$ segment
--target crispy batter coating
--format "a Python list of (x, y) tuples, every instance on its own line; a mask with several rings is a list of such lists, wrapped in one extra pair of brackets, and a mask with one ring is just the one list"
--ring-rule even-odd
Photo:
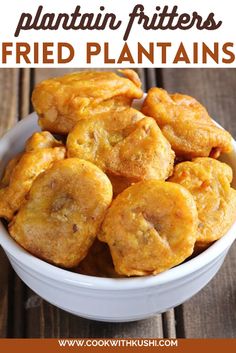
[(197, 209), (192, 195), (183, 187), (174, 183), (165, 182), (154, 180), (148, 180), (133, 185), (120, 194), (113, 202), (107, 213), (100, 232), (98, 238), (108, 244), (110, 248), (116, 272), (122, 275), (131, 276), (139, 276), (151, 274), (156, 274), (166, 270), (180, 263), (192, 254), (196, 238), (196, 234), (198, 222)]
[[(44, 132), (37, 132), (32, 135), (26, 142), (25, 147), (25, 152), (30, 152), (35, 151), (39, 149), (46, 148), (61, 147), (63, 146), (62, 142), (59, 141), (55, 139), (53, 135), (46, 131), (42, 131)], [(24, 153), (19, 153), (13, 158), (8, 162), (1, 180), (0, 181), (0, 188), (3, 188), (9, 185), (11, 175), (14, 169), (18, 163), (23, 154)]]
[(114, 267), (110, 251), (108, 245), (102, 242), (97, 239), (96, 238), (87, 255), (83, 261), (79, 265), (75, 270), (75, 272), (86, 275), (100, 277), (115, 278), (122, 277), (116, 273)]
[(141, 82), (135, 72), (131, 70), (121, 70), (126, 77), (119, 76), (113, 72), (105, 72), (83, 71), (70, 74), (41, 82), (34, 90), (32, 97), (32, 103), (39, 117), (39, 125), (45, 130), (55, 133), (67, 134), (74, 126), (78, 120), (87, 118), (87, 115), (96, 114), (100, 112), (116, 109), (121, 109), (130, 105), (133, 99), (142, 97), (143, 93), (141, 89)]
[(142, 83), (136, 71), (135, 71), (131, 69), (119, 69), (118, 72), (122, 73), (124, 76), (135, 84), (135, 86), (141, 88), (142, 84)]
[(184, 159), (190, 159), (196, 157), (206, 157), (210, 155), (211, 157), (218, 158), (221, 153), (229, 153), (232, 149), (232, 139), (230, 134), (226, 131), (216, 126), (206, 110), (200, 103), (190, 96), (178, 94), (169, 95), (167, 91), (159, 88), (151, 88), (149, 91), (142, 108), (142, 112), (147, 115), (152, 116), (156, 120), (164, 135), (170, 143), (177, 156)]
[(11, 220), (14, 214), (19, 208), (27, 195), (35, 178), (42, 172), (51, 166), (54, 161), (60, 160), (65, 158), (66, 150), (62, 143), (54, 138), (50, 133), (45, 131), (46, 132), (38, 132), (33, 134), (26, 142), (24, 152), (17, 155), (7, 163), (0, 185), (0, 217), (6, 218), (7, 220)]
[(47, 148), (36, 150), (32, 152), (24, 152), (16, 164), (14, 162), (9, 162), (14, 164), (15, 164), (10, 175), (9, 184), (0, 190), (0, 216), (8, 220), (11, 220), (15, 212), (19, 209), (21, 205), (24, 201), (31, 187), (33, 182), (38, 175), (50, 167), (54, 161), (60, 160), (65, 158), (65, 154), (66, 152), (64, 147), (57, 147), (53, 148)]
[(163, 136), (154, 119), (144, 116), (138, 111), (132, 108), (129, 108), (120, 112), (107, 113), (88, 119), (79, 121), (68, 136), (67, 143), (68, 157), (74, 157), (83, 158), (92, 162), (109, 174), (120, 176), (137, 181), (145, 179), (154, 179), (165, 180), (172, 172), (174, 160), (174, 154), (169, 143)]
[(26, 142), (25, 149), (26, 152), (31, 152), (39, 149), (46, 148), (60, 147), (63, 146), (63, 143), (54, 138), (54, 137), (51, 133), (47, 131), (42, 131), (44, 132), (37, 132), (32, 135)]
[(5, 168), (5, 170), (1, 180), (0, 181), (0, 189), (4, 188), (8, 186), (10, 182), (11, 175), (14, 169), (18, 163), (21, 157), (22, 157), (22, 153), (19, 153), (8, 162)]
[(229, 186), (232, 180), (232, 169), (226, 164), (211, 158), (198, 158), (190, 162), (182, 162), (175, 167), (173, 176), (169, 180), (180, 184), (190, 191), (194, 198), (198, 209), (199, 221), (196, 248), (198, 249), (206, 247), (210, 243), (222, 237), (232, 225), (236, 218), (236, 191)]
[(99, 168), (87, 161), (76, 159), (66, 159), (66, 160), (55, 162), (52, 167), (40, 175), (34, 182), (30, 191), (27, 202), (22, 206), (10, 225), (9, 230), (11, 235), (20, 245), (33, 254), (47, 261), (60, 266), (68, 268), (76, 266), (86, 256), (89, 249), (93, 243), (100, 225), (103, 220), (106, 211), (112, 199), (112, 187), (108, 178)]

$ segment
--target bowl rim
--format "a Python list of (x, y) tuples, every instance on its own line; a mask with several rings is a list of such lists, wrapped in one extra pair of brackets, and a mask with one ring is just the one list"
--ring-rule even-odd
[[(12, 239), (0, 220), (0, 244), (3, 248), (9, 257), (22, 264), (26, 269), (28, 268), (36, 274), (43, 280), (43, 277), (66, 284), (78, 287), (89, 288), (99, 290), (106, 290), (119, 291), (129, 289), (135, 290), (157, 286), (176, 281), (201, 269), (208, 265), (226, 252), (236, 238), (236, 221), (224, 236), (218, 240), (202, 253), (191, 259), (155, 276), (151, 275), (150, 276), (126, 278), (107, 278), (84, 275), (57, 267), (38, 258), (29, 253), (25, 250)], [(14, 138), (15, 133), (19, 130), (23, 129), (37, 120), (37, 115), (35, 111), (19, 122), (0, 139), (0, 150), (2, 145), (7, 144), (9, 140)], [(236, 143), (233, 139), (233, 149), (232, 154), (236, 159)]]

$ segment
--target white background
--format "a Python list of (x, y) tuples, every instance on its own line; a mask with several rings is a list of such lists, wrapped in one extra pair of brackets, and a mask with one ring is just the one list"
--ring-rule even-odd
[[(55, 42), (54, 58), (56, 59), (57, 55), (56, 46), (56, 42), (67, 42), (73, 45), (75, 52), (75, 57), (71, 63), (60, 65), (56, 63), (43, 65), (41, 61), (38, 65), (27, 64), (23, 61), (17, 66), (15, 62), (15, 54), (13, 48), (13, 55), (8, 57), (8, 64), (2, 64), (2, 58), (0, 61), (0, 67), (14, 67), (18, 66), (23, 67), (51, 67), (123, 67), (131, 66), (136, 67), (140, 66), (145, 67), (163, 67), (236, 67), (236, 63), (230, 64), (217, 64), (211, 59), (205, 66), (201, 62), (198, 64), (173, 64), (173, 59), (180, 42), (183, 42), (191, 61), (192, 61), (192, 52), (193, 42), (198, 42), (200, 45), (203, 40), (212, 49), (214, 42), (219, 42), (220, 46), (226, 42), (235, 42), (236, 34), (236, 21), (235, 17), (236, 9), (235, 1), (231, 0), (218, 1), (214, 0), (172, 0), (166, 1), (160, 0), (156, 1), (150, 0), (77, 0), (39, 0), (1, 0), (0, 5), (0, 57), (1, 59), (2, 42), (26, 42), (30, 43), (39, 42)], [(104, 42), (109, 42), (109, 47), (110, 57), (117, 60), (124, 44), (123, 37), (129, 18), (129, 14), (136, 4), (143, 4), (145, 8), (145, 12), (150, 16), (156, 11), (154, 7), (159, 6), (169, 5), (170, 9), (175, 5), (179, 5), (178, 12), (181, 13), (186, 12), (190, 14), (195, 10), (206, 19), (210, 12), (214, 12), (216, 21), (222, 20), (223, 24), (220, 28), (214, 31), (209, 31), (205, 30), (199, 31), (193, 28), (186, 31), (180, 30), (171, 31), (167, 30), (146, 31), (139, 25), (135, 24), (127, 41), (136, 62), (134, 64), (124, 63), (119, 65), (115, 64), (110, 64), (104, 65), (104, 57), (102, 53), (94, 58), (91, 64), (86, 64), (86, 42), (99, 42), (102, 46)], [(107, 12), (111, 12), (116, 13), (118, 19), (122, 20), (123, 24), (118, 30), (90, 31), (72, 30), (66, 31), (62, 29), (55, 31), (41, 31), (30, 30), (21, 32), (18, 38), (14, 37), (15, 32), (20, 16), (22, 12), (29, 12), (34, 16), (39, 5), (44, 5), (44, 12), (52, 12), (59, 13), (61, 12), (72, 13), (77, 5), (81, 5), (81, 12), (99, 12), (99, 6), (105, 6)], [(150, 42), (172, 42), (172, 48), (168, 50), (168, 60), (167, 64), (161, 64), (161, 53), (160, 49), (156, 49), (155, 54), (155, 62), (153, 66), (147, 59), (141, 64), (137, 64), (137, 41), (141, 42), (144, 47)], [(33, 62), (33, 53), (29, 57)], [(222, 57), (220, 53), (220, 62)], [(234, 52), (236, 55), (236, 48)]]

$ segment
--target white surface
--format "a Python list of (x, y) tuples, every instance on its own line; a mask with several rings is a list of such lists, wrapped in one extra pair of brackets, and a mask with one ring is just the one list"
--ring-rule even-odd
[[(60, 67), (69, 68), (76, 68), (141, 67), (176, 67), (217, 67), (236, 67), (236, 59), (232, 63), (222, 62), (223, 58), (228, 60), (230, 56), (225, 54), (222, 49), (223, 43), (231, 42), (233, 47), (227, 49), (235, 53), (235, 34), (236, 30), (235, 11), (235, 1), (231, 0), (218, 1), (214, 0), (202, 1), (177, 0), (173, 1), (159, 0), (130, 0), (126, 1), (96, 0), (89, 1), (85, 0), (54, 1), (42, 0), (9, 0), (0, 2), (0, 24), (1, 42), (12, 42), (14, 46), (6, 48), (13, 53), (7, 55), (5, 64), (0, 60), (0, 67), (47, 67), (56, 68)], [(38, 26), (44, 13), (73, 13), (77, 5), (81, 5), (81, 14), (87, 13), (102, 14), (107, 12), (116, 14), (117, 20), (123, 21), (117, 30), (110, 30), (108, 26), (103, 30), (65, 30), (60, 26), (58, 30), (37, 30), (33, 29), (21, 31), (19, 37), (13, 36), (22, 13), (30, 13), (33, 17), (29, 24), (33, 22), (39, 5), (43, 5), (43, 11)], [(172, 29), (144, 30), (142, 22), (137, 16), (132, 24), (132, 29), (126, 43), (123, 39), (124, 34), (128, 26), (130, 19), (129, 15), (136, 4), (143, 4), (145, 15), (149, 16), (151, 22), (153, 14), (157, 15), (156, 25), (159, 21), (161, 11), (156, 11), (156, 5), (162, 8), (168, 4), (170, 13), (174, 5), (178, 5), (178, 14), (188, 13), (192, 19), (192, 13), (197, 12), (205, 21), (210, 13), (213, 12), (215, 21), (223, 21), (222, 25), (217, 30), (198, 30), (195, 25), (188, 30)], [(63, 64), (58, 64), (57, 42), (65, 42), (73, 46), (75, 52), (72, 60)], [(214, 50), (214, 43), (219, 43), (219, 59), (217, 63), (209, 57), (206, 64), (202, 62), (202, 41), (212, 50)], [(29, 64), (21, 56), (19, 63), (16, 63), (16, 45), (20, 42), (30, 43)], [(137, 42), (149, 51), (149, 43), (153, 43), (154, 51), (154, 61), (153, 65), (145, 56), (139, 63)], [(180, 60), (177, 65), (173, 61), (182, 42), (188, 55), (190, 64)], [(87, 43), (95, 42), (101, 45), (101, 50), (97, 55), (93, 55), (89, 64), (87, 58), (89, 52)], [(119, 65), (118, 60), (123, 48), (127, 42), (134, 62), (125, 60)], [(47, 48), (54, 53), (47, 58), (54, 59), (52, 63), (44, 62), (42, 43), (52, 42), (53, 46)], [(35, 63), (34, 56), (33, 43), (39, 43), (39, 64)], [(166, 64), (162, 58), (163, 51), (159, 43), (171, 43), (171, 47), (166, 47)], [(114, 63), (105, 64), (105, 59), (115, 59)], [(63, 58), (67, 58), (69, 53), (65, 48)], [(105, 54), (104, 43), (108, 42), (108, 49)], [(102, 4), (106, 8), (102, 13), (99, 8)], [(192, 43), (198, 43), (198, 53)], [(193, 60), (197, 56), (197, 65)], [(176, 17), (173, 24), (177, 23)], [(167, 18), (163, 24), (167, 24)], [(76, 24), (80, 23), (77, 19)]]
[[(145, 318), (173, 307), (182, 303), (195, 294), (209, 282), (219, 269), (226, 255), (236, 236), (236, 222), (225, 236), (216, 242), (207, 250), (193, 259), (159, 275), (137, 278), (117, 279), (99, 278), (77, 274), (53, 266), (33, 256), (20, 247), (9, 235), (4, 227), (0, 222), (0, 243), (7, 255), (13, 267), (19, 276), (26, 284), (47, 301), (71, 313), (88, 318), (103, 321), (131, 321)], [(23, 149), (25, 141), (34, 131), (38, 130), (36, 114), (32, 114), (12, 128), (0, 141), (0, 158), (2, 162), (0, 168), (1, 173), (7, 160)], [(235, 176), (236, 174), (236, 143), (233, 141), (234, 151), (223, 159), (232, 166)]]

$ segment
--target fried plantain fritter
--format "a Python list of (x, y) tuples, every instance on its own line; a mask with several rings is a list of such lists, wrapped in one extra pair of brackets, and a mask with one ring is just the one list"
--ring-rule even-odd
[(50, 167), (53, 162), (65, 158), (66, 152), (65, 147), (48, 132), (34, 133), (31, 138), (26, 143), (25, 150), (26, 151), (18, 155), (8, 162), (2, 179), (0, 185), (0, 216), (8, 220), (11, 220), (14, 214), (19, 208), (24, 201), (30, 189), (33, 182), (38, 175)]
[(128, 181), (124, 184), (129, 184), (131, 180), (136, 182), (145, 179), (152, 179), (166, 180), (173, 170), (174, 154), (169, 143), (162, 134), (154, 119), (144, 116), (138, 111), (132, 108), (128, 108), (120, 112), (107, 113), (88, 119), (79, 121), (68, 136), (67, 143), (68, 157), (74, 157), (83, 158), (90, 161), (98, 166), (108, 174), (128, 178)]
[(168, 94), (168, 92), (159, 88), (151, 88), (149, 91), (142, 108), (143, 113), (154, 118), (161, 129), (164, 135), (170, 143), (178, 158), (191, 159), (195, 157), (207, 157), (210, 155), (211, 157), (218, 158), (221, 153), (229, 153), (232, 149), (232, 136), (226, 131), (218, 127), (210, 117), (207, 111), (200, 103), (190, 96), (178, 94)]
[(121, 193), (113, 202), (107, 213), (100, 232), (98, 236), (99, 240), (105, 242), (109, 245), (116, 272), (122, 275), (131, 276), (141, 276), (151, 274), (156, 274), (166, 270), (180, 263), (192, 254), (196, 237), (198, 218), (196, 206), (192, 195), (183, 187), (174, 183), (152, 180), (148, 180), (133, 185)]
[(34, 90), (32, 96), (32, 102), (36, 112), (39, 116), (39, 124), (43, 130), (47, 130), (54, 133), (66, 134), (70, 132), (78, 120), (86, 118), (90, 115), (113, 110), (119, 110), (131, 105), (133, 99), (142, 97), (143, 93), (141, 89), (141, 82), (137, 74), (132, 70), (120, 70), (126, 77), (119, 76), (113, 72), (103, 72), (86, 71), (78, 72), (55, 78), (43, 81)]
[(196, 248), (203, 248), (207, 246), (212, 242), (222, 237), (231, 226), (236, 219), (236, 191), (229, 186), (232, 180), (232, 169), (226, 164), (211, 158), (205, 158), (197, 158), (190, 162), (183, 162), (175, 166), (173, 175), (169, 180), (185, 187), (193, 196), (197, 205), (199, 220)]
[(67, 268), (77, 266), (82, 259), (86, 256), (89, 249), (93, 243), (106, 211), (112, 199), (112, 187), (110, 182), (106, 175), (98, 168), (89, 162), (73, 158), (55, 162), (52, 167), (40, 175), (34, 182), (29, 193), (28, 199), (21, 207), (18, 213), (9, 226), (9, 231), (12, 237), (22, 246), (27, 250), (38, 257), (57, 265)]
[(57, 140), (50, 132), (46, 131), (41, 131), (43, 132), (37, 132), (32, 135), (26, 142), (25, 149), (26, 152), (31, 152), (39, 149), (48, 148), (59, 147), (63, 146), (63, 143), (62, 142)]

